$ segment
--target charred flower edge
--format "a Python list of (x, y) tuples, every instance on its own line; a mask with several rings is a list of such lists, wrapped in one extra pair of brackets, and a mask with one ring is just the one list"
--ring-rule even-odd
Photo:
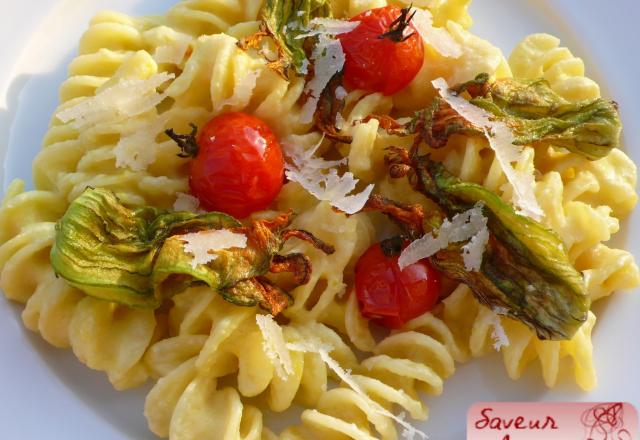
[(414, 240), (423, 236), (425, 225), (432, 225), (441, 219), (464, 211), (478, 202), (484, 202), (483, 213), (487, 218), (490, 237), (484, 252), (481, 268), (478, 272), (466, 270), (462, 257), (462, 243), (453, 243), (429, 258), (431, 264), (449, 277), (468, 285), (477, 299), (483, 304), (532, 328), (540, 339), (569, 340), (586, 320), (590, 302), (581, 274), (571, 265), (564, 246), (556, 234), (533, 220), (517, 214), (511, 206), (499, 199), (497, 195), (479, 185), (461, 181), (446, 171), (442, 165), (416, 153), (410, 154), (404, 149), (392, 148), (386, 158), (393, 178), (400, 178), (413, 173), (415, 189), (428, 197), (439, 206), (438, 212), (430, 213), (426, 224), (424, 210), (418, 205), (405, 205), (373, 194), (362, 211), (383, 212), (402, 227), (405, 237)]
[[(56, 237), (50, 259), (56, 274), (89, 296), (138, 308), (158, 308), (166, 300), (195, 284), (205, 284), (221, 294), (226, 301), (245, 306), (258, 305), (274, 315), (281, 312), (293, 301), (289, 294), (264, 277), (269, 273), (291, 272), (295, 286), (309, 282), (312, 267), (310, 260), (300, 253), (280, 255), (284, 243), (293, 237), (306, 241), (326, 254), (334, 253), (334, 248), (306, 231), (288, 229), (293, 216), (292, 212), (283, 213), (270, 220), (257, 220), (245, 227), (232, 217), (221, 213), (194, 214), (185, 212), (168, 212), (149, 207), (130, 209), (122, 205), (114, 193), (106, 189), (88, 188), (70, 207), (56, 226)], [(216, 253), (217, 258), (205, 264), (192, 265), (193, 256), (186, 252), (180, 238), (183, 234), (222, 229), (247, 236), (247, 247), (225, 249)]]

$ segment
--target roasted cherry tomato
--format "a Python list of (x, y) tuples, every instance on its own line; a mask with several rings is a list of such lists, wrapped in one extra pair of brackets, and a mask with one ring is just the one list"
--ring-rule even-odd
[(424, 259), (401, 270), (398, 265), (399, 254), (391, 255), (385, 255), (380, 244), (374, 244), (358, 260), (355, 271), (355, 288), (357, 297), (362, 315), (373, 320), (385, 327), (395, 329), (402, 327), (408, 321), (432, 309), (438, 301), (441, 290), (441, 283), (440, 274)]
[(347, 87), (391, 95), (406, 87), (413, 79), (422, 67), (424, 58), (424, 46), (421, 38), (410, 22), (411, 12), (409, 8), (401, 9), (395, 6), (387, 6), (364, 12), (352, 18), (351, 21), (360, 21), (359, 25), (352, 31), (339, 36), (346, 59), (344, 69), (344, 80)]
[(194, 155), (190, 168), (189, 182), (191, 193), (198, 198), (204, 209), (227, 213), (237, 218), (244, 218), (252, 213), (266, 208), (278, 194), (283, 184), (284, 174), (284, 160), (280, 145), (275, 135), (265, 122), (252, 115), (239, 112), (223, 114), (212, 119), (202, 128), (196, 141), (188, 136), (175, 135), (171, 130), (167, 133), (179, 144), (183, 151), (183, 156)]

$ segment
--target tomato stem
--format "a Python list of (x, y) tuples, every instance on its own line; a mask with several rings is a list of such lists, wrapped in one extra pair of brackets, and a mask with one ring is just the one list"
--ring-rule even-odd
[(402, 9), (400, 15), (391, 23), (387, 32), (378, 36), (379, 39), (388, 38), (395, 42), (404, 42), (413, 36), (415, 32), (413, 32), (404, 36), (406, 28), (410, 26), (410, 22), (414, 17), (417, 11), (415, 10), (410, 15), (412, 4), (407, 7)]
[(192, 130), (190, 134), (182, 135), (175, 133), (174, 129), (169, 129), (165, 131), (165, 134), (173, 140), (177, 144), (181, 151), (178, 155), (178, 157), (185, 158), (195, 157), (198, 154), (199, 148), (197, 141), (198, 128), (195, 124), (191, 123)]
[(395, 236), (397, 237), (392, 237), (381, 241), (380, 244), (381, 249), (384, 255), (388, 257), (396, 256), (400, 254), (402, 250), (403, 245), (406, 239), (400, 236)]

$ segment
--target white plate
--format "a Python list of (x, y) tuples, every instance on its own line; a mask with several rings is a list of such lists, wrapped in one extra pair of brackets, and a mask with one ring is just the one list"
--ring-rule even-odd
[[(77, 362), (70, 352), (52, 348), (35, 335), (23, 328), (19, 315), (21, 308), (0, 299), (0, 391), (0, 439), (49, 439), (53, 438), (105, 440), (124, 438), (151, 439), (143, 414), (144, 389), (122, 392), (114, 392), (103, 374), (94, 372)], [(7, 151), (3, 172), (4, 186), (15, 176), (29, 180), (32, 159), (38, 151), (50, 117), (56, 105), (58, 88), (66, 76), (66, 67), (76, 50), (77, 43), (90, 17), (99, 10), (107, 8), (129, 13), (161, 13), (173, 2), (169, 0), (24, 0), (3, 5), (0, 21), (0, 38), (3, 48), (0, 63), (0, 140), (0, 157)], [(640, 126), (632, 124), (640, 119), (640, 105), (637, 81), (640, 64), (637, 47), (640, 4), (635, 0), (618, 0), (614, 3), (597, 0), (530, 0), (476, 0), (471, 10), (475, 20), (474, 31), (509, 52), (516, 42), (529, 33), (549, 32), (560, 37), (566, 45), (586, 60), (588, 74), (602, 84), (604, 95), (615, 98), (620, 104), (625, 125), (625, 143), (635, 162), (640, 163)], [(596, 307), (599, 319), (594, 334), (595, 357), (600, 386), (590, 394), (581, 393), (569, 378), (553, 392), (546, 389), (536, 368), (531, 368), (522, 380), (514, 382), (508, 378), (496, 355), (463, 365), (445, 385), (445, 395), (429, 399), (431, 414), (426, 430), (434, 439), (451, 440), (464, 438), (466, 412), (471, 403), (482, 400), (524, 401), (549, 400), (623, 400), (640, 406), (640, 344), (636, 341), (640, 331), (640, 296), (636, 292), (618, 294)], [(628, 245), (636, 255), (640, 255), (640, 212), (636, 211), (626, 226)], [(291, 419), (275, 420), (281, 426)]]

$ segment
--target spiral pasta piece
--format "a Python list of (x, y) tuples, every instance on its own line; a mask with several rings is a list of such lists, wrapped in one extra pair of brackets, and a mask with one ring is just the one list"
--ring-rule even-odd
[[(214, 113), (231, 110), (255, 111), (258, 115), (265, 114), (284, 135), (296, 129), (297, 102), (305, 83), (290, 84), (266, 69), (262, 60), (254, 59), (236, 47), (237, 40), (230, 36), (219, 34), (189, 42), (185, 63), (177, 62), (178, 71), (172, 71), (176, 76), (164, 92), (169, 99), (161, 115), (155, 110), (121, 121), (109, 121), (79, 130), (69, 123), (63, 123), (55, 116), (44, 142), (44, 148), (34, 162), (34, 179), (37, 187), (56, 191), (71, 201), (88, 185), (112, 189), (126, 202), (134, 205), (151, 204), (165, 208), (172, 206), (176, 192), (187, 192), (187, 185), (184, 170), (185, 161), (175, 157), (176, 145), (161, 133), (166, 129), (187, 130), (190, 123), (201, 125)], [(102, 13), (94, 19), (81, 44), (81, 54), (70, 65), (70, 78), (61, 88), (61, 104), (56, 114), (124, 80), (144, 80), (160, 72), (166, 65), (159, 66), (151, 54), (174, 43), (184, 36), (168, 28), (158, 20), (129, 18), (117, 13)], [(121, 164), (118, 149), (127, 148), (126, 143), (131, 135), (133, 153), (139, 155), (144, 152), (136, 150), (135, 144), (152, 142), (153, 148), (145, 149), (144, 154), (154, 153), (139, 165)], [(191, 7), (185, 2), (176, 7)]]
[(301, 424), (287, 429), (280, 438), (286, 440), (333, 438), (374, 439), (396, 439), (398, 418), (392, 414), (397, 408), (408, 413), (414, 419), (425, 420), (429, 413), (417, 392), (439, 395), (442, 391), (443, 381), (455, 371), (453, 356), (448, 347), (452, 347), (453, 338), (441, 321), (433, 317), (414, 323), (416, 328), (423, 328), (424, 332), (410, 330), (400, 331), (385, 338), (373, 348), (374, 355), (365, 359), (354, 374), (349, 375), (349, 384), (324, 392), (314, 409), (304, 411), (301, 416)]
[(0, 220), (5, 227), (4, 232), (16, 235), (0, 244), (0, 287), (7, 298), (26, 304), (21, 317), (26, 327), (38, 333), (48, 342), (57, 347), (71, 347), (78, 358), (90, 368), (106, 372), (115, 388), (122, 389), (139, 385), (148, 377), (141, 360), (154, 334), (156, 327), (154, 313), (150, 311), (135, 310), (109, 303), (88, 298), (55, 275), (49, 261), (49, 254), (55, 238), (55, 223), (47, 220), (56, 215), (61, 216), (64, 203), (56, 193), (45, 191), (22, 192), (24, 184), (16, 180), (10, 187), (0, 215)]
[(473, 22), (473, 21), (468, 12), (470, 0), (438, 0), (425, 5), (432, 11), (434, 18), (434, 26), (444, 27), (449, 21), (454, 21), (466, 29), (470, 28)]
[(55, 223), (34, 223), (23, 228), (20, 233), (0, 246), (0, 285), (7, 298), (23, 303), (27, 302), (41, 282), (47, 278), (52, 271), (49, 261), (49, 254), (55, 235)]
[(239, 440), (263, 439), (262, 415), (256, 407), (243, 405), (237, 391), (232, 388), (218, 388), (216, 378), (209, 377), (205, 372), (198, 373), (195, 364), (195, 357), (181, 364), (159, 380), (146, 398), (145, 413), (151, 430), (160, 437), (169, 437), (173, 439), (188, 440), (206, 438), (214, 438), (224, 440)]
[[(233, 306), (207, 287), (195, 286), (177, 295), (156, 311), (134, 309), (90, 298), (54, 275), (49, 259), (57, 219), (87, 186), (111, 189), (130, 206), (149, 205), (170, 210), (178, 193), (188, 192), (188, 160), (177, 158), (178, 148), (164, 133), (168, 128), (182, 134), (224, 112), (243, 111), (265, 120), (284, 144), (307, 149), (321, 143), (316, 154), (333, 159), (346, 158), (345, 167), (364, 185), (374, 183), (378, 194), (406, 203), (419, 203), (428, 212), (434, 203), (412, 189), (408, 179), (390, 179), (384, 159), (388, 146), (410, 148), (413, 138), (389, 135), (371, 115), (406, 116), (429, 105), (435, 93), (429, 82), (441, 76), (451, 84), (467, 81), (484, 71), (494, 77), (545, 78), (556, 92), (572, 102), (600, 97), (598, 84), (585, 77), (584, 63), (552, 36), (535, 33), (518, 45), (507, 62), (498, 47), (470, 33), (469, 0), (418, 0), (414, 5), (431, 9), (434, 25), (445, 29), (463, 50), (460, 58), (444, 57), (427, 45), (424, 67), (406, 89), (392, 96), (350, 90), (335, 125), (354, 140), (348, 145), (322, 138), (311, 123), (301, 123), (301, 109), (307, 96), (304, 77), (283, 78), (271, 71), (262, 56), (238, 49), (238, 41), (259, 31), (260, 0), (181, 0), (163, 16), (136, 18), (113, 12), (99, 13), (91, 22), (60, 91), (60, 102), (32, 168), (35, 191), (24, 192), (24, 182), (12, 182), (0, 209), (0, 286), (8, 298), (26, 304), (22, 316), (25, 326), (56, 347), (71, 348), (78, 359), (91, 368), (105, 372), (116, 389), (135, 387), (150, 377), (157, 381), (146, 398), (145, 413), (151, 430), (159, 436), (180, 440), (211, 438), (229, 440), (397, 439), (397, 411), (423, 421), (429, 413), (419, 394), (439, 395), (457, 363), (494, 351), (498, 327), (509, 343), (498, 347), (509, 376), (517, 379), (530, 364), (539, 363), (545, 384), (553, 387), (567, 367), (581, 388), (590, 390), (596, 383), (590, 334), (596, 319), (593, 313), (570, 341), (540, 341), (530, 329), (481, 305), (463, 284), (432, 311), (415, 318), (398, 331), (383, 334), (361, 315), (353, 286), (354, 267), (360, 255), (377, 239), (396, 233), (380, 215), (363, 212), (350, 216), (337, 212), (326, 202), (319, 202), (296, 183), (286, 182), (273, 208), (296, 211), (293, 227), (307, 230), (336, 248), (330, 257), (301, 241), (289, 241), (282, 253), (299, 252), (309, 257), (313, 268), (309, 282), (292, 290), (294, 303), (278, 318), (288, 364), (275, 353), (256, 309)], [(535, 193), (545, 214), (542, 222), (563, 240), (571, 261), (582, 274), (593, 301), (640, 284), (640, 272), (631, 254), (607, 244), (637, 203), (635, 164), (619, 149), (594, 162), (566, 150), (525, 148), (515, 168), (536, 174)], [(482, 184), (509, 203), (514, 195), (498, 160), (485, 138), (453, 135), (446, 147), (428, 152), (462, 180)], [(119, 86), (151, 83), (150, 102), (127, 115), (118, 102), (107, 116), (83, 125), (82, 118), (65, 118), (64, 113)], [(297, 404), (305, 406), (300, 423), (277, 436), (264, 426), (261, 407), (280, 413)], [(333, 17), (344, 18), (388, 4), (386, 0), (332, 0)]]
[(222, 111), (245, 111), (252, 112), (268, 121), (279, 135), (283, 136), (300, 130), (299, 116), (300, 108), (297, 104), (304, 87), (304, 81), (294, 81), (289, 83), (266, 68), (264, 61), (253, 58), (236, 46), (238, 39), (224, 34), (200, 37), (194, 44), (193, 52), (184, 67), (184, 71), (173, 81), (167, 91), (167, 95), (174, 99), (176, 108), (191, 107), (208, 109), (210, 113), (216, 114)]
[[(147, 170), (134, 170), (118, 164), (119, 141), (139, 131), (150, 137), (139, 141), (155, 142), (154, 138), (170, 125), (178, 127), (187, 126), (190, 121), (184, 121), (191, 116), (200, 120), (207, 116), (191, 111), (169, 112), (158, 119), (156, 109), (134, 118), (96, 124), (81, 131), (68, 124), (62, 124), (55, 120), (45, 140), (45, 146), (34, 161), (34, 180), (38, 187), (54, 190), (69, 201), (77, 197), (87, 186), (111, 188), (126, 202), (133, 204), (151, 203), (166, 208), (173, 204), (176, 192), (186, 191), (187, 183), (180, 170), (184, 162), (175, 157), (175, 145), (167, 138), (157, 143)], [(158, 72), (157, 64), (146, 51), (138, 51), (124, 60), (115, 73), (114, 79), (145, 79)], [(82, 98), (77, 98), (61, 105), (60, 110), (68, 108)]]
[(543, 33), (529, 35), (515, 47), (510, 56), (509, 61), (514, 77), (525, 79), (545, 78), (549, 83), (552, 89), (561, 96), (571, 101), (591, 100), (600, 97), (600, 88), (595, 82), (585, 76), (585, 68), (582, 59), (574, 56), (568, 48), (560, 46), (560, 39)]
[(194, 36), (210, 35), (225, 32), (232, 26), (240, 22), (253, 21), (257, 19), (262, 2), (254, 0), (184, 0), (179, 2), (168, 11), (166, 16), (167, 22), (171, 27)]
[(536, 166), (543, 173), (554, 171), (559, 173), (566, 188), (564, 192), (568, 198), (586, 203), (594, 207), (605, 206), (610, 208), (613, 217), (622, 220), (629, 215), (637, 203), (638, 197), (635, 189), (637, 182), (637, 167), (624, 151), (617, 149), (612, 150), (607, 156), (594, 161), (590, 161), (576, 154), (549, 149), (536, 154)]
[(487, 73), (492, 76), (499, 78), (512, 76), (510, 67), (503, 55), (501, 50), (489, 42), (473, 34), (455, 21), (449, 21), (442, 25), (460, 46), (463, 53), (457, 58), (445, 57), (427, 47), (427, 55), (421, 69), (409, 86), (393, 96), (394, 107), (403, 112), (414, 111), (428, 107), (435, 93), (433, 88), (429, 86), (432, 80), (442, 77), (450, 84), (458, 84), (472, 79), (480, 73)]
[[(251, 308), (239, 308), (225, 302), (207, 288), (193, 288), (176, 298), (179, 303), (183, 301), (190, 304), (187, 313), (183, 315), (178, 309), (172, 318), (177, 335), (160, 341), (151, 346), (145, 358), (146, 365), (158, 382), (147, 398), (147, 415), (151, 430), (161, 436), (173, 436), (174, 422), (180, 399), (188, 399), (182, 395), (198, 375), (205, 375), (210, 381), (232, 375), (236, 378), (237, 390), (244, 397), (261, 397), (273, 411), (283, 411), (290, 407), (294, 400), (313, 407), (320, 396), (327, 388), (328, 371), (325, 365), (316, 353), (291, 352), (292, 373), (284, 378), (278, 375), (268, 352), (263, 345), (264, 337), (255, 320), (255, 310)], [(333, 347), (333, 352), (340, 363), (352, 369), (356, 364), (355, 356), (335, 332), (319, 323), (293, 324), (283, 327), (285, 341), (295, 343), (303, 343), (310, 338)], [(215, 391), (215, 383), (211, 382), (210, 392)], [(177, 320), (182, 320), (176, 328)]]
[(435, 395), (442, 393), (443, 383), (455, 370), (455, 361), (466, 360), (466, 355), (445, 323), (429, 312), (409, 322), (404, 328), (376, 342), (366, 320), (360, 315), (355, 298), (355, 292), (351, 292), (346, 305), (345, 316), (347, 321), (346, 330), (352, 343), (360, 349), (371, 353), (347, 379), (340, 377), (343, 381), (341, 387), (329, 390), (322, 395), (314, 409), (305, 410), (301, 417), (301, 424), (285, 430), (279, 438), (286, 440), (333, 438), (374, 439), (397, 439), (397, 418), (391, 414), (397, 410), (408, 413), (413, 419), (425, 420), (429, 411), (418, 395), (422, 392)]
[(278, 203), (280, 209), (288, 209), (303, 203), (309, 203), (309, 209), (294, 219), (293, 227), (306, 230), (335, 247), (335, 252), (328, 256), (304, 242), (292, 242), (285, 247), (284, 252), (289, 253), (301, 252), (310, 258), (313, 268), (309, 282), (292, 290), (295, 303), (285, 311), (285, 316), (297, 322), (321, 321), (341, 329), (344, 325), (341, 308), (335, 302), (345, 293), (347, 285), (351, 280), (345, 280), (345, 273), (351, 273), (357, 259), (371, 244), (374, 232), (373, 226), (366, 214), (358, 214), (351, 216), (335, 212), (328, 203), (311, 200), (299, 201), (298, 197), (288, 196), (301, 193), (295, 188), (298, 184), (288, 183), (284, 188)]
[[(500, 348), (508, 375), (513, 379), (518, 379), (531, 361), (538, 360), (545, 384), (549, 387), (555, 386), (563, 364), (562, 359), (567, 356), (573, 361), (571, 365), (576, 382), (583, 390), (591, 390), (596, 384), (596, 378), (592, 355), (591, 332), (596, 320), (595, 315), (590, 312), (587, 320), (572, 339), (567, 341), (540, 341), (531, 330), (522, 324), (509, 318), (500, 318), (488, 308), (478, 303), (467, 286), (461, 284), (444, 302), (442, 315), (444, 321), (454, 334), (457, 346), (465, 348), (471, 357), (481, 356), (493, 350), (495, 342), (494, 337), (495, 326), (501, 325), (508, 340), (508, 344)], [(495, 320), (499, 319), (499, 324)]]
[(20, 180), (14, 180), (8, 188), (5, 197), (0, 206), (0, 244), (4, 243), (8, 240), (14, 237), (26, 226), (38, 223), (55, 222), (64, 212), (64, 202), (56, 193), (47, 191), (36, 191), (24, 192), (24, 182)]
[(22, 319), (28, 328), (41, 334), (44, 339), (58, 347), (71, 347), (79, 360), (91, 368), (106, 372), (115, 388), (121, 389), (137, 386), (146, 380), (147, 374), (141, 360), (154, 334), (156, 325), (153, 311), (132, 309), (111, 303), (86, 297), (55, 276), (49, 262), (49, 255), (54, 237), (54, 223), (35, 223), (25, 227), (18, 235), (0, 246), (0, 265), (2, 269), (0, 276), (0, 286), (8, 298), (26, 303)]

